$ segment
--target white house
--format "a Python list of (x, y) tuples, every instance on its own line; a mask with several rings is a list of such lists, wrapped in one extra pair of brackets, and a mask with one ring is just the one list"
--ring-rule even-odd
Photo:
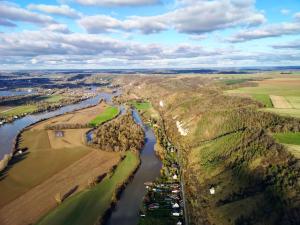
[(172, 208), (176, 209), (180, 207), (178, 203), (176, 203), (172, 205)]
[(215, 188), (213, 187), (212, 186), (209, 190), (210, 194), (213, 195), (215, 194)]

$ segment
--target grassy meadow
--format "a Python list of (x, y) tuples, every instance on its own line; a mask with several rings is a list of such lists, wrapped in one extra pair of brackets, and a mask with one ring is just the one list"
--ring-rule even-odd
[(116, 117), (119, 113), (119, 109), (117, 107), (111, 106), (107, 106), (109, 107), (105, 108), (103, 112), (92, 120), (90, 123), (93, 126), (98, 126), (105, 122), (106, 122)]
[[(266, 106), (263, 110), (285, 116), (297, 117), (300, 118), (300, 79), (297, 75), (293, 77), (279, 78), (275, 78), (267, 79), (260, 81), (252, 81), (258, 86), (248, 87), (242, 87), (228, 91), (226, 92), (233, 94), (245, 94), (250, 96), (254, 99), (260, 102)], [(280, 96), (290, 107), (279, 107), (275, 108), (275, 106), (272, 102), (270, 96)]]
[(68, 199), (44, 217), (36, 225), (59, 225), (63, 224), (65, 225), (69, 224), (76, 225), (93, 225), (97, 223), (104, 214), (109, 208), (112, 202), (115, 201), (116, 192), (120, 185), (124, 184), (128, 178), (136, 168), (139, 164), (139, 160), (138, 155), (132, 152), (126, 152), (125, 159), (121, 161), (116, 169), (113, 174), (109, 174), (98, 184), (90, 188), (83, 191)]
[(296, 158), (300, 159), (300, 132), (287, 132), (285, 133), (274, 133), (273, 136), (276, 140), (278, 142), (285, 145), (289, 152), (295, 156)]
[(0, 116), (5, 116), (3, 117), (10, 116), (15, 116), (20, 115), (26, 113), (31, 113), (37, 110), (37, 106), (35, 105), (22, 105), (20, 106), (14, 107), (7, 109), (6, 109), (1, 112), (0, 111)]

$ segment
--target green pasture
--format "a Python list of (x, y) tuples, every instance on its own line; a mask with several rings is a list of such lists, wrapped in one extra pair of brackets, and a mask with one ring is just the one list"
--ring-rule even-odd
[(23, 105), (11, 108), (12, 109), (5, 110), (1, 112), (0, 113), (1, 116), (15, 116), (20, 115), (26, 113), (31, 113), (35, 111), (36, 109), (37, 111), (37, 107), (38, 106), (30, 104), (32, 105)]
[(91, 121), (90, 123), (92, 126), (96, 126), (101, 125), (101, 124), (114, 118), (119, 114), (119, 109), (116, 107), (110, 106), (106, 108), (105, 108), (104, 112), (103, 112)]
[(109, 208), (112, 201), (119, 185), (124, 183), (132, 173), (138, 165), (139, 161), (138, 155), (132, 152), (126, 152), (126, 156), (124, 160), (120, 162), (120, 163), (115, 171), (111, 176), (107, 175), (105, 179), (98, 184), (91, 188), (85, 190), (71, 197), (64, 202), (40, 220), (37, 225), (92, 225), (96, 224), (104, 214)]

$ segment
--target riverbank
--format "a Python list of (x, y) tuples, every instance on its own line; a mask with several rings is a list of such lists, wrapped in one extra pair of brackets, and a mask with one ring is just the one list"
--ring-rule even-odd
[[(90, 188), (83, 191), (68, 199), (47, 215), (38, 222), (37, 225), (54, 225), (61, 224), (84, 225), (93, 225), (100, 221), (105, 214), (117, 200), (117, 194), (126, 184), (140, 163), (138, 154), (130, 151), (125, 153), (125, 157), (119, 164), (114, 171), (109, 172), (100, 183), (96, 184)], [(99, 199), (96, 202), (95, 199)]]

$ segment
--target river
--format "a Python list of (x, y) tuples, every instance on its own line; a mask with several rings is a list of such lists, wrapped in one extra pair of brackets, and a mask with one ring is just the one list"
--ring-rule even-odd
[(160, 176), (160, 171), (162, 164), (156, 155), (154, 150), (154, 146), (156, 142), (156, 138), (152, 129), (148, 126), (144, 125), (137, 111), (134, 109), (132, 114), (136, 123), (141, 125), (145, 133), (145, 144), (141, 152), (140, 156), (141, 160), (141, 164), (138, 170), (134, 176), (131, 182), (127, 185), (125, 190), (122, 193), (118, 202), (117, 203), (115, 208), (112, 212), (105, 225), (137, 225), (139, 220), (139, 211), (143, 201), (146, 191), (144, 183), (148, 181), (153, 181)]
[[(153, 130), (149, 126), (144, 125), (137, 111), (133, 109), (132, 114), (136, 123), (142, 126), (145, 133), (145, 144), (140, 154), (141, 162), (140, 166), (133, 178), (122, 193), (118, 202), (117, 203), (115, 208), (107, 221), (106, 225), (134, 225), (138, 224), (139, 218), (139, 211), (143, 201), (146, 191), (144, 183), (148, 181), (152, 181), (160, 176), (161, 162), (155, 154), (154, 147), (156, 140)], [(102, 93), (94, 97), (73, 105), (68, 105), (54, 111), (25, 116), (25, 117), (18, 119), (13, 122), (0, 127), (0, 158), (2, 159), (5, 154), (11, 153), (15, 138), (22, 129), (44, 119), (46, 119), (69, 112), (87, 107), (96, 104), (101, 99), (103, 99), (110, 104), (112, 104), (112, 97), (119, 94), (119, 92), (114, 94)], [(124, 106), (120, 106), (120, 112), (122, 115), (125, 111)]]
[[(112, 102), (111, 101), (113, 94), (104, 93), (100, 93), (95, 97), (79, 102), (80, 103), (65, 106), (53, 111), (40, 113), (26, 116), (16, 120), (11, 123), (7, 123), (1, 126), (0, 127), (0, 160), (7, 154), (11, 153), (14, 147), (14, 140), (21, 130), (39, 121), (46, 119), (72, 111), (81, 109), (98, 103), (101, 98), (108, 102)], [(118, 93), (114, 94), (117, 95)]]

